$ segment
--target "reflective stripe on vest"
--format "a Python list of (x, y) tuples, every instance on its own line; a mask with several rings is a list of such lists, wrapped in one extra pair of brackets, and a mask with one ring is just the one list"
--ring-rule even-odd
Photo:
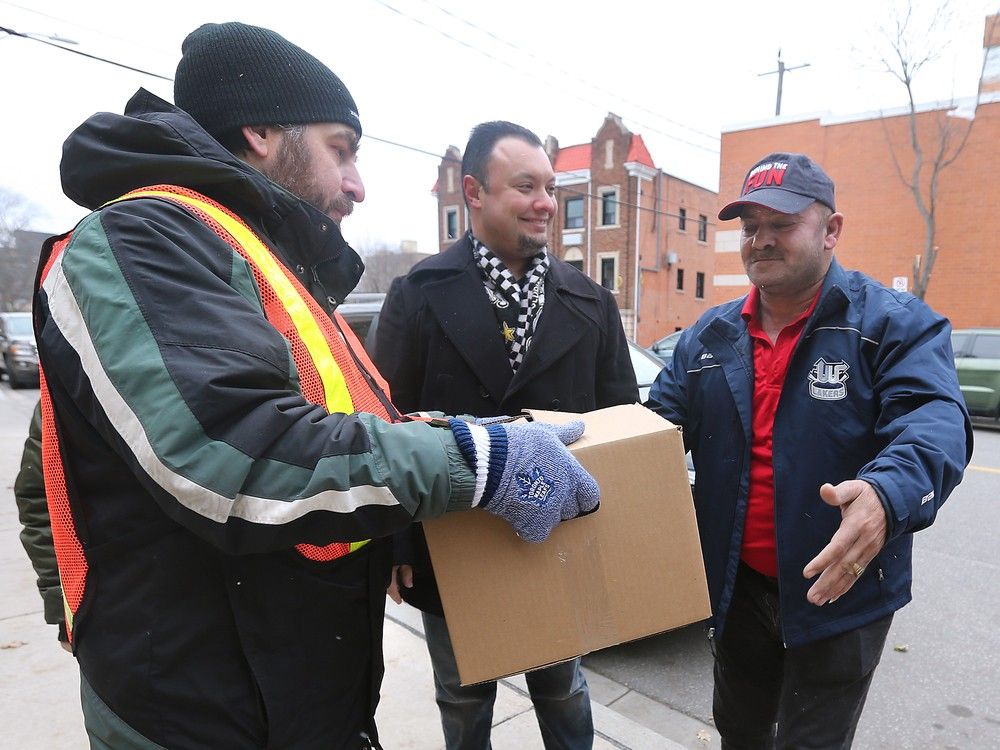
[[(53, 407), (44, 371), (40, 364), (39, 371), (40, 406), (42, 417), (41, 457), (46, 499), (62, 592), (67, 638), (72, 644), (75, 619), (84, 597), (89, 566), (73, 519)], [(54, 243), (40, 275), (39, 287), (44, 283), (56, 259), (70, 241), (68, 236)]]
[[(132, 192), (109, 203), (139, 198), (155, 198), (170, 201), (202, 221), (249, 264), (264, 303), (265, 317), (288, 340), (304, 398), (332, 413), (369, 412), (389, 422), (399, 417), (389, 399), (389, 387), (378, 373), (352, 330), (338, 313), (331, 319), (297, 280), (242, 220), (214, 201), (195, 192), (174, 186), (158, 185)], [(72, 517), (55, 420), (44, 372), (39, 372), (43, 420), (42, 460), (48, 506), (52, 522), (54, 543), (63, 591), (67, 633), (71, 640), (74, 619), (84, 599), (89, 566)], [(295, 549), (306, 558), (322, 562), (336, 560), (365, 546), (369, 540), (354, 542), (337, 542), (323, 546), (300, 543)], [(71, 238), (71, 234), (54, 245), (41, 275), (42, 281)]]
[[(347, 323), (336, 312), (337, 328), (332, 325), (329, 317), (301, 284), (239, 217), (216, 202), (192, 190), (170, 185), (158, 185), (134, 190), (110, 203), (139, 198), (157, 198), (176, 203), (205, 223), (250, 265), (263, 300), (265, 316), (288, 341), (299, 375), (303, 395), (313, 403), (323, 406), (330, 413), (370, 412), (388, 421), (392, 420), (388, 408), (370, 383), (373, 379), (388, 403), (388, 386), (377, 372)], [(319, 561), (330, 561), (351, 553), (367, 544), (370, 539), (357, 542), (337, 542), (322, 546), (303, 543), (295, 546), (299, 553), (308, 558)], [(367, 370), (367, 377), (355, 359), (360, 359)], [(281, 324), (286, 316), (291, 322), (291, 326)], [(319, 382), (309, 382), (314, 371)]]
[(293, 322), (298, 336), (304, 344), (323, 384), (324, 390), (323, 406), (330, 412), (353, 413), (353, 405), (344, 377), (314, 316), (304, 301), (309, 295), (284, 272), (283, 266), (242, 221), (224, 211), (222, 207), (206, 198), (190, 191), (151, 188), (134, 191), (117, 200), (140, 198), (162, 198), (194, 209), (201, 214), (200, 219), (210, 218), (230, 235), (222, 238), (232, 246), (253, 266), (258, 269), (277, 296), (278, 300)]
[(55, 428), (53, 408), (44, 373), (40, 367), (39, 375), (40, 399), (42, 418), (42, 446), (41, 455), (47, 505), (60, 580), (65, 617), (65, 627), (68, 640), (72, 643), (75, 616), (83, 600), (89, 566), (73, 520), (65, 478), (60, 446)]

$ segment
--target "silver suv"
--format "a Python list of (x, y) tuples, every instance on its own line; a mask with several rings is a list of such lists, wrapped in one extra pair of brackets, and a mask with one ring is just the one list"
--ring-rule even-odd
[(367, 351), (370, 356), (373, 352), (380, 311), (385, 298), (385, 293), (350, 293), (337, 309), (346, 321)]
[(0, 316), (0, 354), (2, 354), (2, 368), (6, 374), (11, 388), (19, 388), (38, 384), (39, 368), (31, 314), (27, 312), (2, 312)]

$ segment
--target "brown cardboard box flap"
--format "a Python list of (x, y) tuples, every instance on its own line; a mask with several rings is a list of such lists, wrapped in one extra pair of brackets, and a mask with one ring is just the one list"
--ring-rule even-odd
[(637, 403), (578, 415), (557, 412), (531, 411), (533, 419), (557, 423), (583, 418), (588, 427), (582, 439), (569, 448), (601, 485), (602, 505), (596, 513), (560, 524), (545, 543), (524, 543), (504, 521), (480, 510), (452, 514), (423, 523), (463, 685), (515, 674), (704, 619), (710, 615), (705, 576), (680, 434), (677, 428)]

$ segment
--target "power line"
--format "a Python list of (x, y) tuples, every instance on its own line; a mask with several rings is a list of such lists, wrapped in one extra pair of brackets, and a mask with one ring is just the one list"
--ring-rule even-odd
[(0, 26), (0, 31), (12, 36), (23, 38), (53, 47), (70, 53), (125, 69), (145, 75), (167, 81), (174, 80), (165, 76), (112, 60), (68, 47), (56, 43), (30, 34), (21, 32), (2, 26)]
[[(461, 164), (461, 159), (438, 154), (421, 148), (366, 134), (362, 138), (369, 138), (375, 141), (404, 149), (445, 161)], [(618, 205), (652, 213), (671, 218), (680, 218), (680, 214), (674, 214), (660, 209), (634, 204), (615, 197), (612, 202)], [(575, 189), (568, 186), (557, 186), (556, 191), (594, 199), (607, 200), (607, 195), (596, 195), (592, 193)], [(654, 203), (666, 203), (666, 201), (654, 198)], [(694, 221), (693, 217), (685, 217)], [(713, 221), (707, 222), (714, 225)]]
[[(139, 47), (134, 37), (130, 38), (111, 34), (104, 30), (86, 25), (58, 16), (43, 12), (39, 10), (6, 0), (0, 0), (1, 4), (20, 10), (31, 13), (38, 16), (72, 26), (79, 29), (95, 33), (106, 38), (125, 43), (133, 47)], [(165, 54), (171, 54), (163, 50), (150, 47), (147, 43), (140, 46), (143, 51), (153, 50)]]
[[(644, 211), (669, 218), (681, 218), (680, 214), (676, 214), (653, 207), (643, 206), (619, 199), (615, 198), (610, 200), (618, 205), (639, 210)], [(566, 186), (556, 186), (556, 190), (562, 192), (593, 199), (606, 200), (607, 196), (598, 194), (598, 195), (585, 191), (579, 190)], [(706, 214), (706, 224), (714, 226), (716, 222), (712, 220)], [(693, 222), (698, 224), (698, 220), (691, 216), (685, 216), (686, 220)], [(666, 201), (653, 199), (655, 203), (666, 203)]]
[[(374, 2), (410, 21), (426, 28), (476, 53), (494, 61), (521, 74), (527, 73), (523, 69), (515, 66), (510, 63), (435, 26), (402, 11), (383, 0), (371, 0)], [(720, 150), (716, 147), (709, 147), (667, 132), (634, 118), (628, 118), (636, 125), (646, 130), (655, 132), (667, 138), (713, 154), (718, 154)], [(564, 93), (571, 97), (594, 107), (603, 108), (603, 104), (583, 96), (575, 92), (565, 91)]]
[(382, 138), (365, 133), (362, 137), (386, 144), (394, 146), (439, 159), (461, 164), (461, 159), (458, 159), (430, 151), (414, 146)]
[(719, 136), (698, 129), (672, 119), (658, 112), (651, 110), (616, 93), (588, 81), (536, 54), (530, 50), (503, 39), (487, 29), (480, 26), (429, 0), (421, 0), (426, 4), (467, 26), (486, 35), (496, 41), (517, 52), (528, 56), (574, 80), (579, 83), (604, 95), (612, 97), (630, 106), (667, 122), (713, 141), (720, 141)]
[[(9, 35), (34, 41), (65, 51), (83, 55), (91, 59), (151, 76), (170, 82), (174, 79), (127, 65), (107, 58), (81, 52), (26, 33), (17, 31), (8, 27), (0, 26), (0, 31)], [(446, 156), (417, 147), (365, 133), (362, 137), (440, 159), (460, 162), (460, 160), (450, 158)]]
[[(172, 78), (147, 71), (106, 58), (78, 51), (29, 34), (17, 31), (0, 25), (0, 31), (9, 35), (34, 41), (68, 52), (79, 54), (91, 59), (161, 79), (170, 82), (174, 82)], [(445, 161), (449, 161), (460, 164), (461, 160), (434, 152), (418, 147), (365, 133), (362, 137), (378, 142), (411, 151)], [(619, 205), (650, 212), (669, 217), (678, 216), (661, 210), (637, 205), (615, 198), (613, 201)], [(600, 196), (563, 186), (557, 186), (557, 190), (591, 198), (605, 200), (606, 196)]]

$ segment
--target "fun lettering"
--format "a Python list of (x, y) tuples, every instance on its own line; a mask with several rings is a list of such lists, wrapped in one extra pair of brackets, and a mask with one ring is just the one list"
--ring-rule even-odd
[(743, 192), (743, 196), (753, 190), (769, 186), (781, 186), (785, 172), (788, 166), (786, 162), (771, 162), (759, 165), (752, 170), (747, 177)]

